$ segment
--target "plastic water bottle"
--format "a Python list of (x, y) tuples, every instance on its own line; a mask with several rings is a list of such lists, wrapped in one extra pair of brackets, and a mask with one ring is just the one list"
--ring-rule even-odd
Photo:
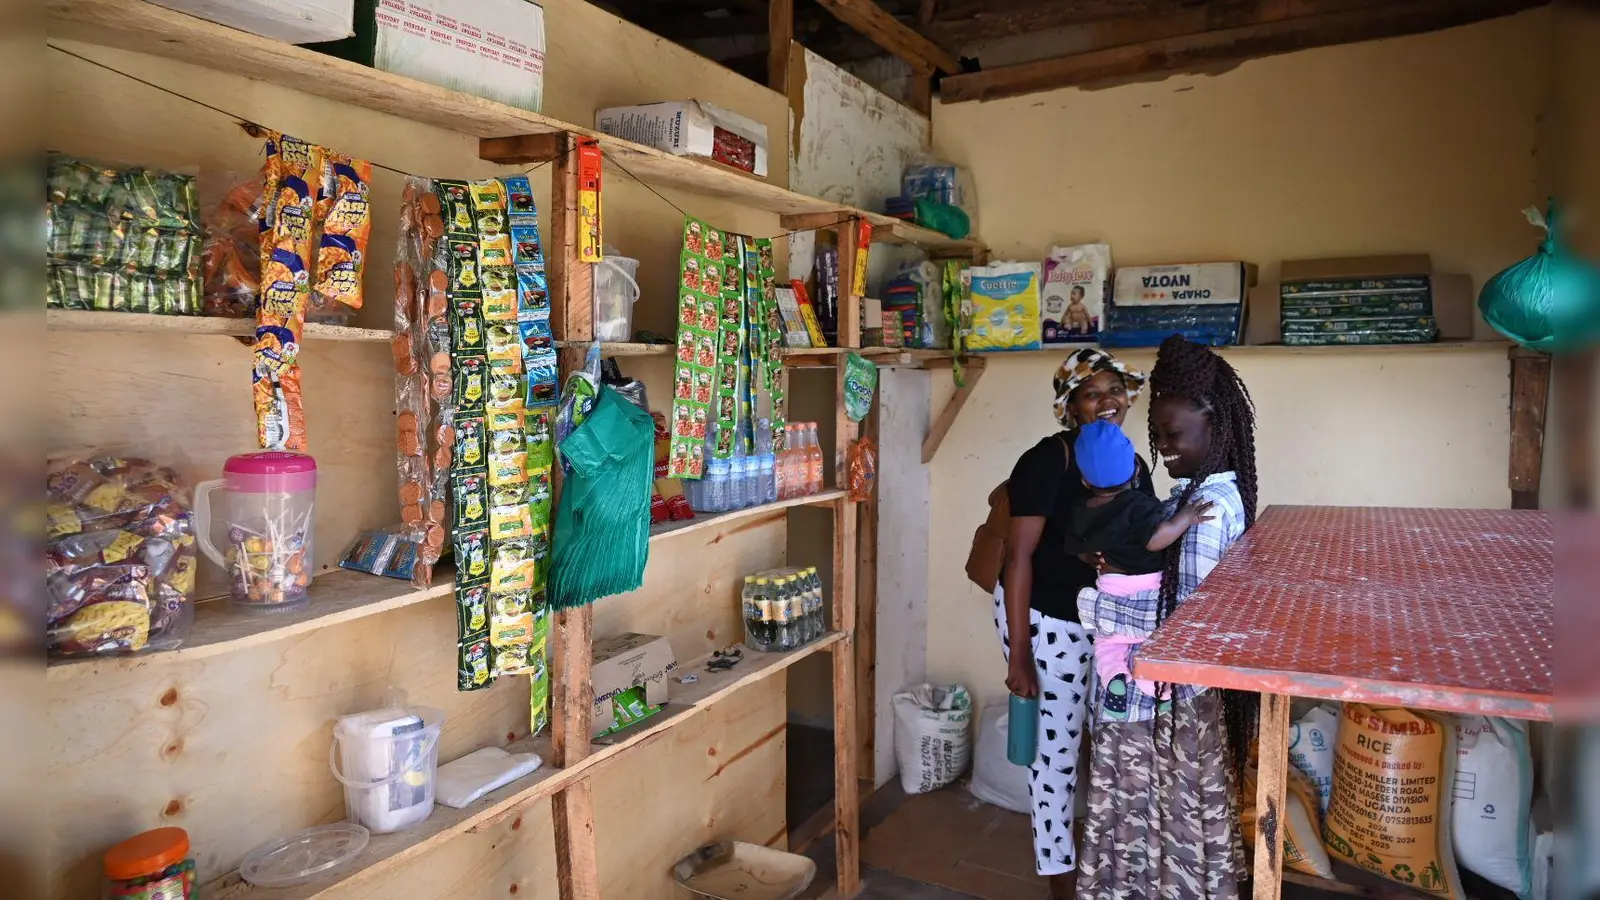
[(730, 493), (733, 509), (742, 509), (755, 505), (757, 501), (755, 495), (755, 479), (757, 475), (756, 461), (754, 457), (739, 455), (734, 460), (732, 480), (734, 486)]
[(777, 501), (776, 460), (774, 454), (769, 450), (759, 455), (758, 466), (758, 503), (771, 503)]
[(722, 459), (712, 459), (707, 465), (704, 488), (706, 512), (715, 513), (730, 511), (729, 498), (729, 461)]
[(1038, 746), (1039, 705), (1038, 698), (1023, 698), (1014, 694), (1009, 699), (1007, 743), (1007, 756), (1010, 762), (1019, 766), (1032, 766), (1036, 759)]
[(820, 493), (823, 489), (824, 465), (823, 455), (817, 434), (815, 423), (809, 423), (806, 427), (806, 443), (808, 474), (806, 481), (807, 488), (805, 493), (809, 495)]

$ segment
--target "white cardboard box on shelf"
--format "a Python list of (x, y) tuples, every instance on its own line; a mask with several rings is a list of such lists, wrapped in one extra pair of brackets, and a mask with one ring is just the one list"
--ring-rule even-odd
[(767, 173), (767, 129), (763, 123), (711, 104), (691, 99), (627, 107), (605, 108), (596, 113), (597, 131), (674, 154), (703, 157), (764, 177)]
[(158, 5), (239, 30), (290, 43), (305, 43), (343, 39), (353, 34), (354, 0), (153, 0)]
[(354, 36), (346, 40), (318, 45), (314, 49), (384, 71), (535, 112), (541, 111), (546, 40), (543, 7), (529, 0), (358, 0)]
[(668, 700), (668, 676), (677, 666), (671, 646), (664, 637), (630, 632), (594, 641), (592, 645), (593, 657), (591, 679), (595, 699), (593, 708), (592, 731), (597, 735), (615, 723), (614, 700), (618, 694), (638, 685), (644, 687), (648, 705), (660, 705)]

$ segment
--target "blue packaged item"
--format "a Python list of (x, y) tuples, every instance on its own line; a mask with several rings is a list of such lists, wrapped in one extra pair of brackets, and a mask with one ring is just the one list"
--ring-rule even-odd
[(393, 531), (373, 531), (360, 534), (346, 551), (340, 562), (340, 568), (404, 580), (410, 580), (417, 558), (419, 544)]

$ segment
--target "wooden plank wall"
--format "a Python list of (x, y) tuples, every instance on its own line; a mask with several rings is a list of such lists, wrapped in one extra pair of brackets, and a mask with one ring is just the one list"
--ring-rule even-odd
[[(190, 830), (205, 881), (225, 873), (251, 846), (289, 831), (343, 817), (343, 796), (326, 767), (332, 717), (377, 706), (391, 689), (447, 712), (441, 759), (527, 733), (526, 681), (518, 678), (470, 695), (454, 692), (454, 618), (448, 597), (183, 666), (152, 663), (125, 674), (49, 682), (50, 895), (67, 900), (96, 892), (99, 854), (111, 843), (143, 829), (174, 823)], [(596, 819), (608, 896), (674, 897), (659, 859), (628, 854), (642, 845), (661, 855), (688, 853), (702, 836), (768, 841), (783, 834), (783, 739), (784, 681), (773, 678), (648, 749), (595, 783)], [(55, 333), (48, 335), (50, 450), (167, 436), (180, 442), (195, 475), (212, 477), (228, 454), (254, 448), (247, 349), (228, 337)], [(309, 343), (303, 355), (312, 449), (324, 474), (317, 519), (319, 562), (327, 567), (358, 530), (395, 518), (392, 395), (386, 346), (326, 341)], [(95, 158), (201, 171), (250, 174), (260, 168), (259, 144), (224, 116), (48, 50), (48, 147)], [(696, 83), (697, 94), (767, 122), (777, 135), (786, 133), (786, 100), (575, 0), (547, 2), (550, 31), (549, 112), (580, 122), (592, 121), (593, 104), (648, 102), (672, 84)], [(70, 49), (259, 122), (405, 171), (468, 178), (515, 172), (478, 161), (476, 140), (241, 78), (140, 55), (69, 43)], [(727, 536), (705, 531), (654, 546), (645, 591), (600, 603), (595, 615), (597, 636), (628, 629), (666, 633), (683, 659), (739, 639), (735, 583), (747, 570), (782, 562), (788, 527), (781, 517), (746, 524)], [(451, 897), (555, 896), (549, 804), (543, 801), (474, 834), (461, 835), (349, 894)], [(607, 172), (607, 241), (644, 260), (639, 325), (669, 331), (681, 215), (620, 173)], [(392, 321), (391, 268), (401, 175), (375, 172), (368, 303), (355, 324), (387, 329)], [(780, 231), (774, 215), (677, 194), (677, 203), (722, 227), (763, 235)], [(648, 775), (675, 791), (655, 816), (641, 818), (638, 786)], [(631, 364), (663, 409), (669, 365), (655, 360)], [(531, 174), (538, 201), (549, 208), (549, 168)], [(712, 809), (733, 810), (727, 819), (701, 814)], [(772, 166), (783, 177), (783, 153)]]

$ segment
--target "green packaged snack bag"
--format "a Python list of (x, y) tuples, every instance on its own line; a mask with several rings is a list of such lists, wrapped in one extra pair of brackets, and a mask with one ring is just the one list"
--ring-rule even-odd
[(859, 355), (852, 353), (846, 356), (846, 371), (844, 391), (846, 413), (852, 421), (861, 422), (871, 410), (878, 379), (877, 367)]

